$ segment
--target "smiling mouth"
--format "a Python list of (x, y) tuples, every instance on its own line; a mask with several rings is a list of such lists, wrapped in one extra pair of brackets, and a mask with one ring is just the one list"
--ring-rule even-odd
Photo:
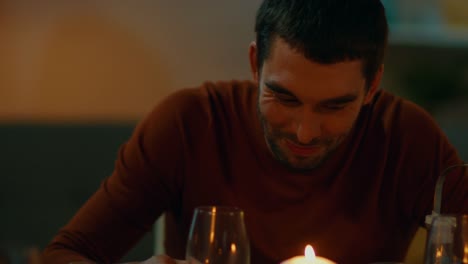
[(321, 148), (321, 146), (301, 146), (294, 143), (288, 140), (286, 140), (286, 145), (292, 153), (298, 156), (310, 156), (315, 154), (318, 153)]

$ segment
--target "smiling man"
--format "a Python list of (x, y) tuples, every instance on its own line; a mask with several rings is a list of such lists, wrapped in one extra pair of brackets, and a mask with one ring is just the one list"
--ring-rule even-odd
[[(153, 257), (145, 263), (175, 263), (173, 259), (184, 259), (188, 231), (194, 207), (205, 205), (237, 206), (245, 210), (245, 220), (251, 248), (251, 263), (276, 263), (302, 253), (306, 244), (312, 244), (319, 254), (340, 263), (368, 263), (382, 261), (402, 261), (414, 234), (432, 208), (432, 199), (438, 175), (448, 166), (463, 163), (456, 151), (429, 115), (415, 104), (379, 89), (387, 40), (387, 23), (383, 7), (379, 0), (264, 0), (258, 11), (256, 21), (256, 40), (250, 44), (249, 55), (253, 81), (207, 82), (200, 87), (181, 90), (165, 99), (138, 126), (129, 140), (120, 150), (114, 172), (68, 224), (60, 231), (44, 252), (46, 263), (68, 263), (74, 261), (112, 263), (117, 261), (146, 233), (161, 214), (166, 214), (166, 256)], [(468, 178), (465, 172), (459, 171), (448, 176), (445, 184), (443, 210), (452, 213), (468, 213)]]
[(259, 114), (268, 147), (277, 160), (294, 170), (310, 170), (320, 165), (343, 141), (351, 131), (363, 105), (371, 103), (382, 75), (382, 68), (378, 71), (368, 87), (365, 78), (362, 73), (363, 62), (359, 60), (348, 60), (331, 64), (321, 64), (305, 57), (282, 39), (276, 36), (272, 42), (270, 58), (259, 68), (257, 60), (257, 45), (253, 42), (250, 48), (250, 56), (255, 82), (260, 84)]

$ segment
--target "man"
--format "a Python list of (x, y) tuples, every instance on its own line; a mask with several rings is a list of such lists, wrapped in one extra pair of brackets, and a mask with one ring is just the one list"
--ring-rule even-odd
[[(435, 183), (442, 170), (450, 165), (462, 163), (457, 153), (429, 115), (416, 105), (378, 89), (383, 72), (383, 60), (387, 42), (387, 23), (383, 7), (378, 0), (265, 0), (258, 11), (256, 19), (256, 41), (250, 45), (249, 56), (254, 82), (240, 81), (205, 83), (200, 87), (177, 92), (160, 103), (136, 129), (130, 140), (122, 146), (113, 173), (44, 251), (46, 263), (65, 263), (80, 261), (110, 263), (118, 261), (142, 236), (162, 213), (166, 214), (166, 256), (153, 257), (146, 263), (174, 263), (173, 259), (184, 259), (187, 236), (193, 209), (202, 205), (228, 205), (243, 208), (251, 247), (251, 263), (277, 263), (300, 253), (308, 243), (321, 255), (340, 263), (367, 263), (379, 261), (401, 261), (416, 230), (431, 211)], [(445, 185), (443, 211), (453, 213), (468, 213), (468, 179), (460, 174), (448, 175)]]

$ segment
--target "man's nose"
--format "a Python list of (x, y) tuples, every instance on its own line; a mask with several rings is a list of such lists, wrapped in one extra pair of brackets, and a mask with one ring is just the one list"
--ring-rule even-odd
[(310, 110), (304, 110), (301, 117), (298, 121), (296, 134), (298, 139), (299, 143), (306, 144), (310, 143), (314, 138), (320, 137), (321, 133), (321, 118), (316, 114), (315, 114)]

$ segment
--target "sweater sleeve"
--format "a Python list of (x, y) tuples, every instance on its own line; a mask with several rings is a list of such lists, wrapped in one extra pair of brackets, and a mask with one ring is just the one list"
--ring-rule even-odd
[(44, 251), (43, 256), (45, 263), (68, 263), (74, 261), (93, 261), (101, 263), (112, 263), (118, 261), (127, 251), (131, 249), (144, 234), (150, 230), (155, 220), (165, 211), (176, 206), (179, 199), (183, 173), (184, 138), (180, 130), (183, 125), (183, 113), (188, 111), (189, 105), (193, 98), (185, 91), (179, 91), (162, 101), (137, 127), (128, 142), (120, 148), (112, 175), (103, 181), (100, 187), (96, 192), (81, 208), (66, 226), (61, 229)]

